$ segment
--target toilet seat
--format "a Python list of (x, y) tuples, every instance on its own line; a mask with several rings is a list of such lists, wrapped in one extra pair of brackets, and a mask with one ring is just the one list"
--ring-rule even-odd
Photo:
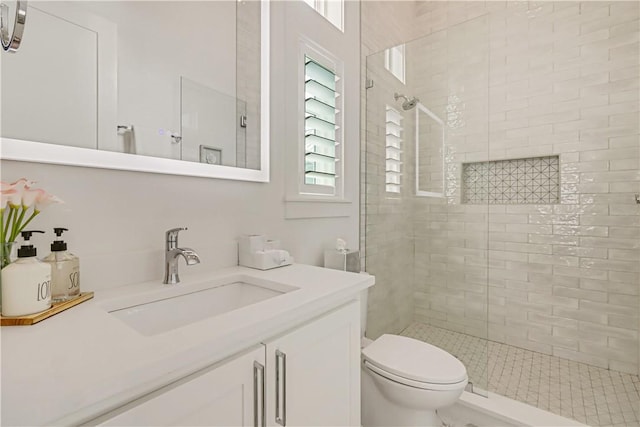
[(365, 367), (378, 374), (391, 380), (413, 387), (432, 390), (450, 390), (460, 387), (461, 383), (467, 384), (468, 379), (465, 366), (451, 354), (433, 345), (410, 338), (396, 335), (385, 334), (380, 337), (362, 351)]
[(363, 363), (365, 368), (376, 374), (389, 380), (406, 386), (423, 390), (438, 391), (451, 391), (466, 387), (467, 379), (457, 383), (447, 384), (436, 384), (420, 382), (412, 380), (389, 373), (365, 360)]

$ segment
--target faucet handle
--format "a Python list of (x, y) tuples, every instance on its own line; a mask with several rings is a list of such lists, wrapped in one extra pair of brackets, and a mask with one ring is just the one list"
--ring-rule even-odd
[(187, 227), (181, 227), (177, 228), (174, 228), (166, 231), (166, 240), (167, 246), (173, 245), (177, 246), (178, 240), (178, 233), (183, 230), (187, 230)]

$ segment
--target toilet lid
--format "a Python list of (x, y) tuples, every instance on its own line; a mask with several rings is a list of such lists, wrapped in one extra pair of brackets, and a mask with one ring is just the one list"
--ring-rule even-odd
[(410, 338), (396, 335), (384, 334), (371, 344), (362, 350), (363, 357), (370, 363), (386, 371), (401, 377), (416, 381), (434, 384), (452, 384), (467, 380), (467, 374), (465, 366), (451, 354), (433, 345)]

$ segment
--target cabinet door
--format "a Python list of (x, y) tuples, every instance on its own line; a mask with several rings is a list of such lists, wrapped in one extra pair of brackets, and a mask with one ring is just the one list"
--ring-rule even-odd
[(283, 336), (267, 343), (267, 426), (360, 426), (360, 371), (359, 367), (360, 351), (359, 302), (353, 302), (339, 308)]
[[(113, 426), (247, 426), (262, 425), (263, 391), (263, 370), (265, 354), (264, 347), (260, 347), (220, 365), (216, 365), (191, 375), (129, 404), (120, 410), (117, 415), (101, 417), (99, 425)], [(254, 419), (255, 408), (258, 413), (258, 420)]]

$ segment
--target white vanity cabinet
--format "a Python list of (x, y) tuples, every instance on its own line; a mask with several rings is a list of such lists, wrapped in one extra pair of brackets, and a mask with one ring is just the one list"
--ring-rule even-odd
[(266, 342), (267, 382), (267, 426), (360, 426), (360, 341), (359, 302), (353, 302), (335, 310), (328, 314), (275, 339)]
[(117, 415), (109, 414), (89, 423), (104, 426), (217, 426), (221, 427), (236, 426), (254, 426), (254, 398), (261, 404), (262, 386), (262, 371), (265, 355), (263, 346), (258, 346), (252, 350), (229, 361), (195, 373), (172, 384), (166, 386), (116, 411)]
[(247, 426), (360, 426), (360, 327), (359, 302), (353, 301), (316, 318), (266, 340), (241, 355), (198, 372), (164, 387), (113, 412), (102, 416), (89, 423), (107, 426)]

